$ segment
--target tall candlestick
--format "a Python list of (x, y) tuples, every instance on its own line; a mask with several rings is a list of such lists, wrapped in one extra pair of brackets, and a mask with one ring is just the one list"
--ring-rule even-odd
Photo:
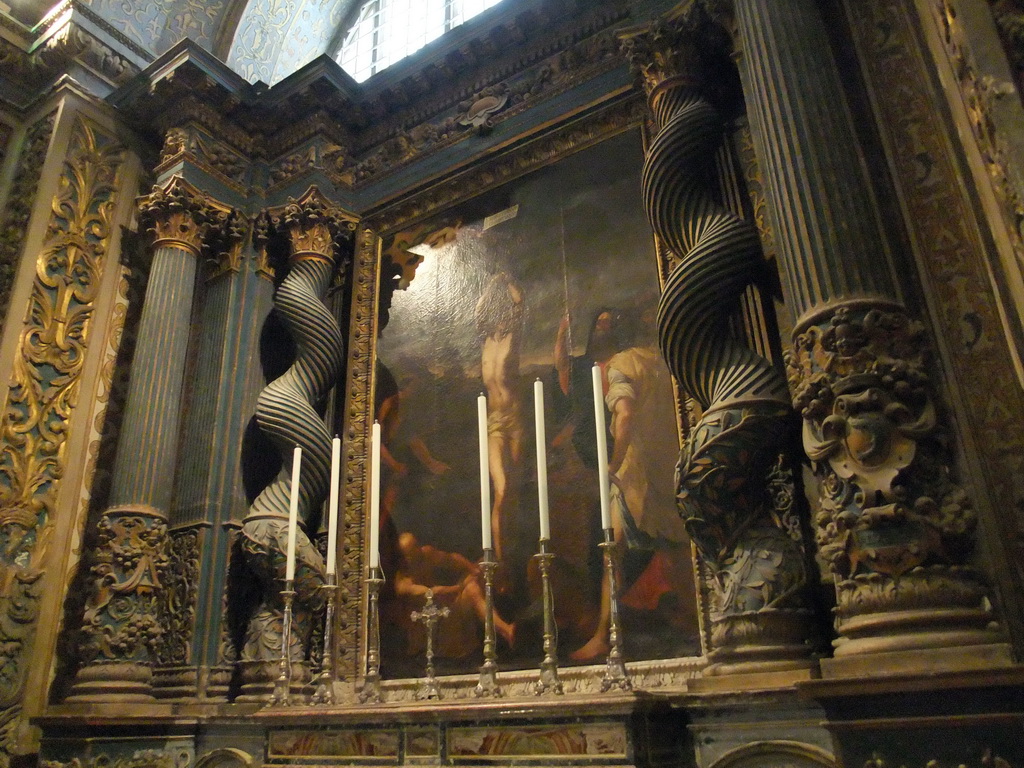
[(287, 542), (286, 565), (286, 581), (293, 581), (295, 573), (297, 526), (301, 465), (301, 447), (295, 446), (293, 453), (293, 460), (291, 476), (289, 520)]
[(482, 546), (484, 550), (492, 549), (491, 512), (489, 462), (487, 411), (486, 398), (482, 393), (478, 398), (478, 419), (480, 470)]
[(543, 384), (541, 380), (537, 379), (534, 384), (536, 447), (540, 539), (550, 539), (547, 463), (546, 458), (546, 439), (544, 415), (544, 399)]
[(375, 420), (372, 429), (370, 506), (369, 567), (374, 569), (379, 567), (380, 489), (381, 433), (380, 424)]
[(592, 378), (594, 398), (595, 423), (597, 447), (597, 457), (600, 493), (601, 517), (602, 529), (608, 529), (612, 527), (610, 508), (610, 491), (608, 467), (607, 433), (606, 434), (604, 393), (601, 368), (595, 364), (592, 369)]
[(341, 442), (339, 437), (335, 436), (332, 442), (332, 455), (329, 504), (326, 574), (331, 575), (336, 574), (336, 558), (340, 467), (340, 456)]

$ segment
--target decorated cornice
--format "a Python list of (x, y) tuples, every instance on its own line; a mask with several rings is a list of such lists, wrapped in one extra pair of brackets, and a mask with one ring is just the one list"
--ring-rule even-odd
[[(129, 114), (138, 129), (161, 143), (170, 130), (193, 124), (250, 161), (268, 164), (265, 180), (253, 182), (265, 192), (286, 187), (315, 170), (340, 188), (360, 188), (465, 140), (469, 140), (541, 102), (553, 98), (622, 65), (614, 30), (630, 22), (630, 3), (625, 0), (603, 0), (582, 12), (569, 0), (542, 0), (518, 15), (462, 41), (456, 49), (417, 62), (415, 73), (400, 67), (360, 87), (329, 57), (321, 57), (268, 90), (261, 82), (252, 86), (195, 44), (185, 40), (158, 58), (147, 70), (111, 98), (112, 103)], [(170, 166), (170, 154), (161, 158)]]
[(112, 87), (116, 87), (128, 81), (152, 60), (152, 55), (135, 44), (79, 0), (67, 0), (54, 8), (35, 28), (29, 29), (6, 17), (0, 19), (0, 66), (11, 87), (5, 98), (26, 101), (75, 65), (84, 67)]

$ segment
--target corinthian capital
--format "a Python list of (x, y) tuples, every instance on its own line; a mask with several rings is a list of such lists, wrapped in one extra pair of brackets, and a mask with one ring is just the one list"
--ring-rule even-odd
[(334, 262), (337, 241), (351, 237), (357, 221), (355, 217), (347, 213), (324, 196), (316, 186), (312, 186), (299, 198), (290, 198), (288, 202), (275, 216), (275, 223), (288, 232), (293, 260), (316, 258)]
[(154, 187), (152, 192), (139, 202), (140, 212), (149, 223), (149, 231), (154, 234), (154, 247), (173, 246), (181, 248), (199, 256), (211, 226), (219, 226), (226, 221), (230, 209), (202, 192), (182, 178), (175, 176), (166, 185)]
[(712, 60), (718, 59), (729, 50), (730, 36), (722, 22), (725, 4), (717, 0), (686, 0), (665, 18), (637, 28), (625, 30), (619, 34), (621, 48), (633, 71), (639, 75), (645, 92), (653, 99), (657, 92), (668, 83), (683, 83), (699, 86), (707, 82)]

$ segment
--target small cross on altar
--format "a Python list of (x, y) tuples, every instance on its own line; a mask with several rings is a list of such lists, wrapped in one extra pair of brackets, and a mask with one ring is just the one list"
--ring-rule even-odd
[(426, 590), (424, 608), (420, 611), (413, 611), (410, 616), (413, 621), (424, 623), (426, 630), (426, 676), (417, 691), (416, 695), (418, 699), (441, 699), (442, 695), (435, 674), (433, 661), (434, 653), (433, 647), (435, 630), (440, 619), (446, 617), (451, 613), (448, 607), (439, 607), (434, 603), (432, 588)]

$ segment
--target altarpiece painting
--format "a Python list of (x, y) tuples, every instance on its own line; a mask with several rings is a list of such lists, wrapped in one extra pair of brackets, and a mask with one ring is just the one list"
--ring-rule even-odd
[(679, 447), (678, 411), (670, 375), (657, 349), (655, 319), (659, 286), (657, 253), (640, 201), (641, 137), (637, 128), (571, 155), (385, 238), (383, 255), (404, 266), (401, 288), (394, 295), (389, 321), (377, 344), (376, 414), (384, 435), (381, 505), (381, 549), (387, 581), (381, 597), (382, 673), (390, 678), (421, 675), (424, 631), (409, 615), (422, 607), (427, 588), (451, 613), (440, 625), (436, 649), (439, 673), (473, 673), (480, 663), (484, 606), (477, 562), (481, 556), (480, 491), (476, 401), (479, 393), (487, 394), (494, 547), (499, 559), (495, 598), (499, 661), (503, 668), (529, 668), (542, 658), (541, 582), (532, 556), (539, 546), (533, 387), (538, 379), (544, 386), (554, 598), (561, 664), (604, 663), (609, 602), (603, 582), (592, 365), (602, 369), (616, 539), (622, 544), (620, 601), (627, 661), (697, 656), (701, 646), (690, 542), (675, 510), (673, 473)]

